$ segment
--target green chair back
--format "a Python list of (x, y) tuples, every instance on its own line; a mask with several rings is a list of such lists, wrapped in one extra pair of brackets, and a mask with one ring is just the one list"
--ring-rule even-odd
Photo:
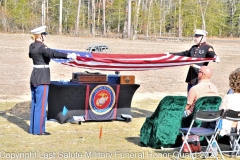
[[(189, 116), (182, 119), (182, 127), (184, 128), (189, 127), (192, 121), (193, 117), (199, 109), (200, 110), (215, 110), (213, 111), (219, 110), (220, 104), (221, 106), (222, 98), (219, 96), (204, 96), (206, 97), (201, 97), (196, 101), (195, 106), (193, 112)], [(201, 121), (195, 121), (194, 125), (192, 126), (196, 127), (199, 127), (201, 125)]]
[(181, 121), (184, 110), (187, 102), (187, 98), (184, 96), (165, 96), (160, 102), (154, 113), (149, 117), (147, 117), (140, 131), (140, 144), (143, 146), (149, 146), (153, 148), (170, 147), (172, 147), (175, 143), (177, 136), (179, 133), (179, 129), (181, 126)]

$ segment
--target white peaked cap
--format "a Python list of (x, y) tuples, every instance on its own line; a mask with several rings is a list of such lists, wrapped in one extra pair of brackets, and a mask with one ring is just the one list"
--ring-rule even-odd
[(201, 35), (205, 36), (209, 33), (204, 30), (196, 29), (195, 31), (195, 35)]
[(46, 32), (46, 26), (42, 26), (37, 28), (36, 28), (30, 31), (32, 34), (40, 34)]

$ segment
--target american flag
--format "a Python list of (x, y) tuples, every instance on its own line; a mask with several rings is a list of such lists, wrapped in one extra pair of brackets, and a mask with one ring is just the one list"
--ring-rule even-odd
[(93, 70), (116, 71), (135, 71), (154, 70), (169, 67), (173, 67), (187, 65), (191, 64), (207, 62), (212, 61), (215, 59), (213, 58), (199, 58), (179, 56), (172, 54), (167, 55), (162, 53), (158, 54), (116, 54), (98, 53), (84, 52), (67, 50), (57, 49), (53, 49), (67, 54), (75, 53), (77, 54), (77, 58), (76, 60), (68, 59), (55, 59), (57, 58), (51, 59), (58, 63), (62, 63), (62, 64), (71, 66), (76, 67), (84, 68)]

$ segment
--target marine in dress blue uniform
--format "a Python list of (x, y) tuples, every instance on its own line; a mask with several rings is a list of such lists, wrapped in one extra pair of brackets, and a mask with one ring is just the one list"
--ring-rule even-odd
[[(203, 30), (196, 29), (195, 32), (194, 38), (196, 45), (193, 45), (189, 50), (177, 53), (171, 53), (169, 54), (174, 54), (176, 55), (189, 57), (204, 58), (215, 58), (215, 62), (219, 62), (220, 60), (220, 59), (216, 54), (213, 47), (207, 43), (206, 42), (206, 38), (207, 32)], [(187, 91), (189, 91), (191, 87), (197, 84), (198, 82), (198, 73), (201, 66), (207, 66), (209, 62), (205, 62), (203, 63), (199, 63), (190, 65), (185, 82), (188, 83), (188, 87)]]
[(33, 62), (33, 68), (30, 79), (31, 97), (31, 102), (30, 125), (30, 133), (36, 135), (50, 135), (50, 133), (45, 131), (46, 109), (47, 101), (48, 97), (48, 93), (50, 81), (50, 72), (49, 63), (51, 58), (65, 58), (63, 59), (71, 58), (76, 59), (76, 54), (68, 54), (68, 55), (51, 49), (47, 47), (44, 43), (44, 39), (47, 34), (46, 31), (46, 26), (42, 26), (31, 30), (32, 35), (33, 33), (32, 39), (35, 41), (29, 45), (29, 58), (32, 58)]

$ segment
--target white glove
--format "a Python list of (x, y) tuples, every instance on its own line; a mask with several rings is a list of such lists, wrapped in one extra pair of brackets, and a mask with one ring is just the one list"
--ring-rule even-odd
[(73, 54), (69, 54), (68, 53), (67, 58), (70, 58), (76, 60), (77, 56), (76, 53), (71, 53)]
[(219, 63), (220, 61), (220, 57), (218, 56), (217, 55), (214, 61), (215, 62)]
[(169, 55), (169, 52), (164, 52), (164, 54)]

